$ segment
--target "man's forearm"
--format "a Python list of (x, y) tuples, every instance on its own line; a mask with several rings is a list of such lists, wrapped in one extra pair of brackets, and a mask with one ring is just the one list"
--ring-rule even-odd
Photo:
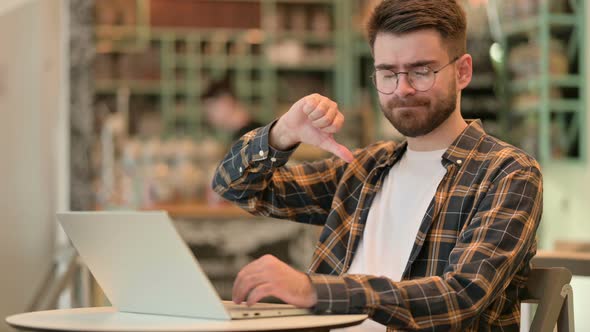
[(346, 164), (342, 161), (326, 160), (304, 165), (285, 166), (294, 150), (282, 151), (272, 148), (268, 143), (270, 124), (248, 134), (233, 145), (230, 151), (217, 168), (212, 184), (213, 190), (226, 199), (236, 203), (250, 213), (318, 225), (323, 225), (330, 211), (333, 196), (336, 189), (337, 178)]

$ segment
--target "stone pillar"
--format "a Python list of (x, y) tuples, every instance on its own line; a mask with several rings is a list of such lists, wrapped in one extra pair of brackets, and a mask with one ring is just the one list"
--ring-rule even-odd
[(94, 38), (94, 0), (68, 0), (69, 4), (70, 58), (70, 130), (70, 172), (71, 180), (70, 184), (71, 196), (70, 206), (72, 210), (92, 210), (95, 206), (95, 195), (92, 185), (93, 176), (91, 158), (94, 139), (93, 120), (93, 80), (92, 65), (95, 53)]

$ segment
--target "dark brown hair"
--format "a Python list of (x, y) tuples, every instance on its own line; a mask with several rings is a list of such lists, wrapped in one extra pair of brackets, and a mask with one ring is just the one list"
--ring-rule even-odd
[(368, 23), (368, 38), (372, 50), (378, 33), (390, 33), (398, 35), (421, 30), (433, 29), (439, 32), (451, 58), (466, 53), (466, 34), (467, 24), (466, 15), (463, 9), (457, 2), (457, 0), (384, 0), (376, 7), (371, 16)]
[(216, 98), (225, 95), (229, 95), (235, 99), (236, 95), (233, 88), (229, 77), (227, 76), (217, 81), (213, 81), (205, 91), (201, 94), (201, 99), (204, 100), (212, 98)]

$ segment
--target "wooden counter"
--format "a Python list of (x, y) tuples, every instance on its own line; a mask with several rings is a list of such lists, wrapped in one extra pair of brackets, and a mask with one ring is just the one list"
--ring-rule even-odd
[(590, 253), (586, 252), (549, 251), (539, 250), (536, 256), (532, 260), (533, 267), (564, 267), (570, 270), (573, 275), (582, 276), (590, 276)]
[(140, 209), (145, 211), (156, 210), (162, 210), (167, 211), (172, 218), (184, 218), (207, 219), (224, 219), (247, 218), (259, 218), (254, 216), (234, 205), (226, 203), (214, 206), (210, 206), (201, 202), (185, 202), (181, 203), (172, 203), (154, 204)]

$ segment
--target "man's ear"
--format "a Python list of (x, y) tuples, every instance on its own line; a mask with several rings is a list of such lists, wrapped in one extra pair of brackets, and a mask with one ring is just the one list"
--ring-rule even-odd
[(457, 61), (457, 89), (462, 90), (468, 86), (472, 79), (473, 71), (473, 61), (471, 55), (467, 54), (462, 55)]

